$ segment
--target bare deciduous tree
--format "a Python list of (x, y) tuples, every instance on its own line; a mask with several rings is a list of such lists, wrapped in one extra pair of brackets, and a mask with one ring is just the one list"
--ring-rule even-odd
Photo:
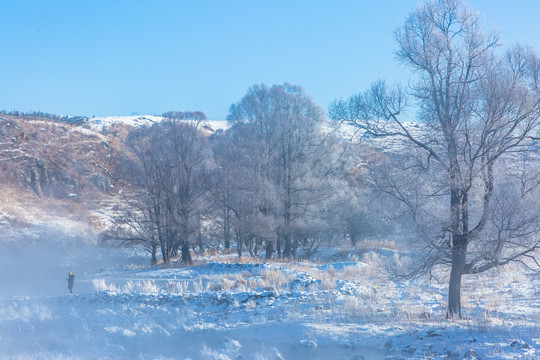
[[(506, 175), (506, 186), (500, 180), (504, 168), (515, 167), (516, 158), (535, 151), (540, 109), (539, 85), (540, 61), (531, 49), (517, 45), (499, 57), (497, 32), (484, 33), (479, 16), (457, 0), (438, 0), (423, 4), (407, 18), (403, 26), (396, 31), (397, 58), (414, 72), (415, 81), (410, 90), (398, 86), (389, 88), (382, 82), (377, 82), (366, 93), (332, 103), (330, 111), (331, 118), (351, 121), (365, 135), (375, 137), (400, 138), (417, 149), (398, 159), (402, 169), (425, 181), (407, 182), (407, 177), (383, 176), (384, 190), (407, 206), (416, 219), (429, 217), (441, 226), (437, 231), (416, 224), (418, 237), (425, 241), (425, 256), (419, 270), (428, 271), (434, 266), (445, 265), (450, 267), (448, 317), (461, 316), (461, 280), (463, 275), (476, 273), (533, 255), (538, 246), (538, 211), (524, 205), (537, 209), (538, 201), (532, 201), (530, 193), (515, 192), (508, 182), (515, 185), (518, 178), (525, 179), (522, 183), (532, 184), (530, 191), (536, 193), (538, 181), (529, 179), (530, 173), (515, 171), (513, 177)], [(421, 133), (414, 132), (405, 119), (408, 102), (415, 106), (422, 129)], [(443, 205), (437, 199), (446, 199)]]
[(173, 120), (168, 120), (148, 128), (135, 129), (128, 136), (127, 143), (134, 155), (134, 159), (123, 170), (139, 193), (129, 194), (125, 209), (119, 218), (119, 227), (114, 235), (124, 243), (149, 244), (153, 246), (159, 245), (164, 263), (168, 263), (180, 250), (182, 262), (192, 263), (190, 246), (200, 234), (201, 222), (209, 209), (208, 192), (214, 183), (212, 155), (205, 136), (193, 125)]

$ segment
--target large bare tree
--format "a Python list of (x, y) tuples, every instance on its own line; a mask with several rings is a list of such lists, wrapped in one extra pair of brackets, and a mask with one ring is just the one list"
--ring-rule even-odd
[[(406, 205), (414, 216), (417, 238), (424, 240), (424, 257), (417, 270), (430, 271), (434, 266), (443, 265), (450, 267), (448, 303), (448, 317), (461, 316), (461, 281), (463, 275), (477, 273), (514, 261), (533, 260), (539, 245), (539, 221), (537, 182), (531, 179), (530, 160), (523, 166), (516, 165), (525, 159), (534, 160), (540, 108), (539, 85), (540, 61), (531, 49), (518, 45), (503, 53), (499, 46), (499, 37), (496, 31), (484, 32), (479, 16), (458, 0), (436, 0), (421, 4), (396, 32), (397, 58), (413, 72), (410, 88), (388, 87), (382, 81), (375, 83), (367, 92), (331, 104), (330, 117), (352, 122), (363, 135), (382, 138), (398, 138), (412, 147), (406, 155), (392, 156), (401, 170), (399, 177), (390, 171), (378, 175), (383, 189)], [(420, 130), (409, 123), (406, 111), (409, 105), (414, 109), (420, 124)], [(419, 223), (427, 218), (432, 219), (429, 227)]]

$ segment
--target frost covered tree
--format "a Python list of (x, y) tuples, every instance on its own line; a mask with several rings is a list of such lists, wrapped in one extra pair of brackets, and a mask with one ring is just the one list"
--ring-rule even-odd
[(171, 176), (166, 192), (173, 217), (173, 224), (177, 232), (175, 244), (178, 248), (172, 248), (175, 254), (180, 247), (182, 262), (192, 263), (190, 251), (190, 246), (195, 236), (199, 234), (202, 220), (209, 211), (211, 204), (209, 200), (209, 191), (214, 185), (214, 170), (215, 166), (208, 140), (196, 127), (187, 123), (171, 121), (162, 124), (167, 134), (166, 143), (168, 155), (165, 159), (165, 166), (170, 166)]
[[(304, 91), (301, 87), (285, 84), (269, 87), (262, 85), (253, 85), (239, 102), (231, 106), (228, 119), (237, 133), (238, 148), (243, 149), (247, 160), (243, 163), (248, 165), (252, 188), (256, 193), (255, 198), (260, 200), (255, 206), (255, 214), (262, 217), (269, 225), (277, 226), (276, 250), (279, 257), (294, 258), (301, 240), (296, 234), (299, 226), (304, 228), (309, 219), (315, 219), (316, 210), (330, 195), (330, 189), (325, 183), (332, 171), (331, 148), (328, 144), (329, 137), (323, 135), (321, 127), (325, 116), (322, 111)], [(273, 241), (269, 238), (266, 242), (267, 254), (273, 252)], [(260, 218), (257, 223), (262, 223)]]
[(235, 192), (233, 185), (233, 180), (234, 170), (232, 165), (235, 152), (231, 142), (230, 135), (221, 130), (213, 134), (210, 139), (217, 169), (216, 176), (219, 180), (216, 184), (215, 188), (211, 190), (216, 203), (214, 214), (214, 219), (221, 229), (223, 238), (224, 249), (229, 250), (231, 245), (233, 221), (232, 220), (234, 215), (233, 210)]
[(349, 239), (352, 247), (356, 246), (358, 242), (366, 238), (375, 233), (374, 224), (378, 222), (376, 218), (372, 216), (371, 205), (367, 205), (371, 202), (368, 195), (363, 189), (345, 183), (343, 188), (339, 192), (333, 212), (333, 223), (336, 230), (339, 229), (342, 236)]
[(214, 184), (214, 165), (207, 139), (194, 125), (174, 120), (168, 120), (150, 127), (145, 127), (132, 130), (127, 137), (126, 143), (134, 156), (121, 170), (124, 174), (136, 187), (135, 194), (129, 194), (125, 210), (119, 218), (121, 225), (114, 234), (125, 244), (149, 244), (153, 246), (159, 245), (164, 263), (168, 262), (180, 253), (182, 261), (188, 263), (192, 262), (190, 247), (200, 232), (201, 222), (208, 212), (210, 206), (209, 190)]
[[(540, 60), (529, 47), (516, 46), (503, 53), (499, 47), (499, 37), (496, 31), (484, 32), (479, 16), (458, 0), (436, 0), (420, 5), (396, 32), (397, 58), (412, 71), (411, 88), (389, 87), (382, 81), (376, 83), (366, 92), (332, 103), (330, 110), (331, 117), (353, 123), (365, 136), (400, 139), (412, 147), (403, 154), (391, 157), (396, 166), (378, 174), (380, 187), (406, 206), (412, 216), (417, 239), (423, 242), (423, 255), (415, 272), (428, 272), (436, 266), (447, 266), (450, 270), (447, 317), (461, 316), (461, 281), (463, 275), (477, 273), (515, 261), (539, 265), (534, 255), (539, 246), (540, 214), (538, 207), (538, 179), (533, 170), (536, 157), (540, 101)], [(408, 104), (415, 109), (421, 128), (416, 132), (406, 120)]]
[(122, 161), (118, 166), (115, 172), (117, 177), (122, 179), (133, 186), (134, 190), (123, 192), (123, 206), (118, 209), (114, 217), (114, 226), (105, 234), (105, 238), (118, 242), (124, 246), (142, 246), (150, 249), (152, 256), (152, 264), (157, 263), (157, 249), (161, 251), (163, 263), (168, 263), (171, 257), (172, 249), (172, 237), (168, 235), (171, 228), (167, 226), (167, 216), (164, 205), (167, 174), (161, 162), (154, 160), (162, 157), (161, 148), (152, 144), (162, 144), (161, 137), (162, 133), (154, 127), (135, 129), (130, 132), (126, 140), (127, 147)]
[(266, 152), (264, 146), (254, 128), (245, 124), (236, 124), (225, 132), (211, 137), (214, 145), (214, 155), (220, 171), (219, 181), (213, 192), (222, 208), (217, 219), (222, 225), (225, 244), (231, 240), (233, 233), (236, 240), (236, 247), (239, 257), (246, 250), (253, 255), (257, 253), (259, 245), (266, 245), (266, 258), (271, 258), (273, 253), (277, 230), (275, 220), (275, 190), (272, 184), (267, 181), (269, 163), (266, 158)]

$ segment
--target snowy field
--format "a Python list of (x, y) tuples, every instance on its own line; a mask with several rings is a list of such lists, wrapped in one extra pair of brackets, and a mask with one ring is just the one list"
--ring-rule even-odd
[[(330, 262), (262, 263), (238, 262), (235, 256), (209, 256), (197, 259), (193, 267), (149, 267), (147, 256), (113, 249), (97, 249), (90, 245), (73, 247), (68, 244), (40, 246), (33, 243), (26, 252), (9, 244), (2, 244), (2, 288), (0, 292), (0, 359), (363, 359), (540, 359), (540, 275), (513, 268), (466, 278), (463, 291), (466, 320), (450, 321), (445, 319), (446, 284), (418, 278), (410, 282), (388, 278), (384, 269), (391, 264), (399, 265), (400, 255), (395, 249), (377, 250), (364, 249), (334, 257)], [(76, 277), (73, 295), (68, 294), (66, 278), (68, 271), (73, 271)]]

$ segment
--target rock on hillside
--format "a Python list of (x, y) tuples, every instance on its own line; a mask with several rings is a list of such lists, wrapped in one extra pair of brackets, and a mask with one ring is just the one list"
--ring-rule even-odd
[(8, 235), (21, 229), (31, 229), (36, 226), (61, 226), (68, 224), (70, 228), (99, 227), (107, 222), (106, 209), (117, 204), (116, 196), (123, 186), (112, 174), (119, 160), (123, 145), (123, 138), (128, 130), (117, 128), (114, 132), (104, 133), (83, 126), (39, 118), (17, 117), (4, 115), (0, 117), (0, 207), (0, 230), (9, 231)]
[(0, 118), (0, 182), (10, 184), (20, 188), (30, 190), (40, 197), (77, 200), (84, 195), (96, 196), (96, 192), (110, 194), (114, 192), (115, 182), (111, 172), (117, 161), (117, 151), (121, 145), (121, 141), (116, 137), (89, 130), (80, 126), (40, 119), (27, 119), (5, 116)]

